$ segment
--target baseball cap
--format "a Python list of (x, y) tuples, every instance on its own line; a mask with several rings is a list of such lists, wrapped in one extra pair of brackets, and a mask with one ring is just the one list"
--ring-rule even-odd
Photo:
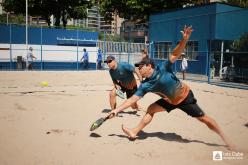
[(104, 63), (108, 63), (110, 61), (115, 60), (115, 57), (113, 56), (108, 56), (104, 62)]
[(142, 59), (140, 62), (136, 63), (135, 62), (135, 67), (140, 67), (138, 66), (143, 65), (152, 64), (150, 65), (154, 66), (154, 61), (153, 60), (148, 58), (146, 58)]

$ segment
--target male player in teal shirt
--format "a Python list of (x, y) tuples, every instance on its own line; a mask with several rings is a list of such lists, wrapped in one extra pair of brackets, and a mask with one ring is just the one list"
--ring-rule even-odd
[[(138, 70), (133, 66), (127, 63), (123, 62), (118, 63), (115, 59), (115, 57), (113, 56), (108, 56), (106, 60), (103, 62), (107, 63), (108, 67), (110, 68), (109, 72), (111, 77), (114, 84), (114, 88), (110, 91), (110, 105), (112, 110), (116, 108), (116, 90), (121, 90), (121, 91), (126, 93), (127, 98), (129, 98), (136, 92), (137, 88), (137, 83), (134, 74), (135, 72), (140, 81), (142, 81), (142, 77), (140, 75)], [(137, 103), (136, 102), (131, 105), (131, 107), (134, 109), (139, 110), (139, 107)]]
[(146, 79), (141, 83), (138, 89), (132, 97), (128, 99), (121, 105), (115, 109), (110, 112), (110, 118), (114, 117), (118, 112), (122, 111), (127, 108), (135, 102), (141, 99), (146, 93), (151, 92), (159, 95), (162, 98), (153, 103), (148, 107), (147, 112), (138, 125), (132, 129), (129, 129), (123, 126), (122, 127), (123, 132), (128, 135), (128, 137), (132, 139), (136, 138), (137, 134), (147, 125), (151, 122), (155, 113), (165, 111), (169, 112), (177, 108), (183, 111), (189, 115), (197, 119), (207, 125), (208, 127), (219, 135), (225, 143), (229, 149), (234, 149), (234, 148), (224, 135), (224, 134), (214, 119), (205, 114), (199, 106), (198, 107), (197, 101), (189, 87), (189, 86), (179, 80), (174, 74), (172, 70), (172, 64), (180, 57), (191, 34), (193, 30), (192, 27), (186, 27), (181, 31), (183, 38), (176, 47), (173, 51), (168, 60), (160, 66), (155, 67), (154, 62), (149, 59), (143, 59), (140, 63), (135, 64), (139, 69), (141, 76)]

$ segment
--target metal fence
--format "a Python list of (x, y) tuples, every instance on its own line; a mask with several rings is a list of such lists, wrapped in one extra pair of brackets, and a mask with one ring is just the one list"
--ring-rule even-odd
[(119, 62), (126, 62), (132, 64), (133, 64), (141, 60), (141, 50), (147, 49), (148, 45), (147, 45), (143, 43), (139, 43), (123, 42), (102, 41), (101, 41), (98, 41), (98, 46), (104, 53), (104, 58), (110, 55), (115, 57)]
[[(78, 29), (65, 31), (65, 30), (57, 32), (55, 28), (54, 30), (58, 33), (55, 35), (53, 34), (52, 29), (42, 28), (44, 27), (36, 28), (28, 28), (29, 36), (28, 47), (25, 43), (25, 30), (23, 27), (16, 25), (7, 25), (0, 27), (0, 31), (2, 38), (0, 38), (0, 70), (26, 70), (26, 58), (29, 48), (32, 47), (34, 56), (37, 58), (33, 64), (35, 70), (82, 70), (81, 62), (80, 60), (83, 55), (83, 49), (86, 49), (89, 54), (89, 69), (96, 69), (97, 52), (100, 48), (104, 59), (109, 55), (115, 56), (118, 61), (120, 62), (124, 61), (133, 64), (141, 59), (141, 49), (148, 47), (143, 43), (120, 42), (106, 41), (101, 41), (96, 38), (92, 38), (91, 32), (85, 32)], [(43, 31), (48, 30), (45, 32)]]
[[(141, 59), (141, 49), (147, 49), (150, 57), (158, 64), (160, 64), (167, 59), (181, 39), (181, 31), (185, 25), (192, 25), (194, 30), (190, 39), (188, 42), (184, 51), (189, 64), (186, 79), (194, 81), (201, 81), (226, 86), (237, 86), (248, 89), (247, 85), (248, 81), (248, 58), (247, 45), (245, 45), (243, 50), (234, 50), (234, 41), (240, 39), (248, 30), (248, 24), (246, 20), (247, 10), (238, 10), (225, 12), (212, 12), (210, 8), (204, 12), (200, 10), (189, 13), (189, 10), (182, 10), (183, 15), (179, 16), (176, 13), (175, 16), (158, 14), (151, 17), (149, 23), (149, 44), (141, 43), (133, 43), (131, 38), (127, 40), (130, 42), (117, 42), (102, 40), (93, 40), (95, 46), (83, 45), (90, 40), (79, 37), (80, 30), (73, 30), (74, 36), (70, 39), (73, 40), (69, 45), (57, 45), (53, 48), (51, 45), (39, 44), (34, 45), (30, 44), (34, 49), (34, 54), (38, 57), (35, 68), (38, 70), (52, 69), (61, 70), (69, 69), (70, 70), (81, 70), (80, 63), (83, 48), (86, 48), (90, 55), (90, 59), (91, 69), (96, 69), (96, 58), (99, 47), (102, 51), (104, 60), (109, 55), (115, 56), (118, 62), (126, 62), (133, 64)], [(27, 47), (9, 42), (1, 44), (0, 51), (0, 69), (5, 70), (13, 70), (17, 69), (18, 56), (26, 57)], [(178, 59), (173, 66), (174, 71), (181, 79), (181, 59)], [(10, 38), (19, 36), (15, 33), (9, 33)], [(51, 37), (44, 34), (40, 34), (42, 39)], [(3, 62), (8, 63), (3, 66)], [(133, 35), (125, 35), (129, 37)], [(229, 21), (232, 17), (232, 22)], [(129, 34), (133, 31), (128, 31)]]
[[(248, 48), (247, 44), (248, 32), (248, 22), (246, 21), (248, 14), (248, 10), (240, 8), (226, 9), (225, 6), (221, 6), (216, 10), (210, 5), (204, 7), (192, 8), (192, 10), (182, 10), (173, 12), (156, 14), (151, 16), (149, 22), (149, 38), (151, 50), (150, 53), (150, 57), (154, 59), (159, 63), (167, 59), (175, 47), (181, 39), (181, 35), (180, 31), (184, 28), (185, 25), (192, 25), (194, 30), (188, 42), (184, 51), (189, 64), (187, 71), (187, 75), (186, 79), (190, 80), (207, 82), (225, 86), (236, 86), (233, 84), (238, 83), (237, 86), (248, 89), (247, 85), (248, 83)], [(175, 72), (181, 79), (181, 59), (178, 59), (173, 66)], [(235, 49), (235, 42), (242, 45), (239, 49)], [(239, 40), (243, 37), (242, 41)]]

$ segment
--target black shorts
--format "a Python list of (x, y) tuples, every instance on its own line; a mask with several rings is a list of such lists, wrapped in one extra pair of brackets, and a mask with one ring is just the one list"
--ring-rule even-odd
[(193, 117), (200, 117), (204, 115), (205, 114), (202, 109), (198, 106), (197, 101), (194, 97), (193, 92), (190, 90), (187, 96), (180, 104), (176, 105), (171, 104), (166, 101), (167, 100), (161, 99), (157, 100), (155, 103), (159, 105), (165, 109), (168, 113), (174, 109), (178, 108), (180, 109), (189, 115)]
[(136, 86), (132, 89), (128, 89), (121, 86), (121, 90), (124, 92), (126, 92), (127, 99), (128, 98), (130, 98), (137, 90), (137, 86)]

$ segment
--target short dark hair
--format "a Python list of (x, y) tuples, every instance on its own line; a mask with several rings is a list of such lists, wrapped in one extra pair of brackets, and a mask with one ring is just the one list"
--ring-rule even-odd
[(111, 56), (108, 56), (104, 62), (105, 63), (109, 63), (107, 62), (111, 61), (115, 60), (115, 57), (110, 55)]
[(152, 68), (155, 68), (155, 65), (153, 60), (149, 58), (145, 58), (140, 61), (141, 62), (135, 63), (135, 67), (139, 67), (141, 65), (146, 65), (150, 64)]

